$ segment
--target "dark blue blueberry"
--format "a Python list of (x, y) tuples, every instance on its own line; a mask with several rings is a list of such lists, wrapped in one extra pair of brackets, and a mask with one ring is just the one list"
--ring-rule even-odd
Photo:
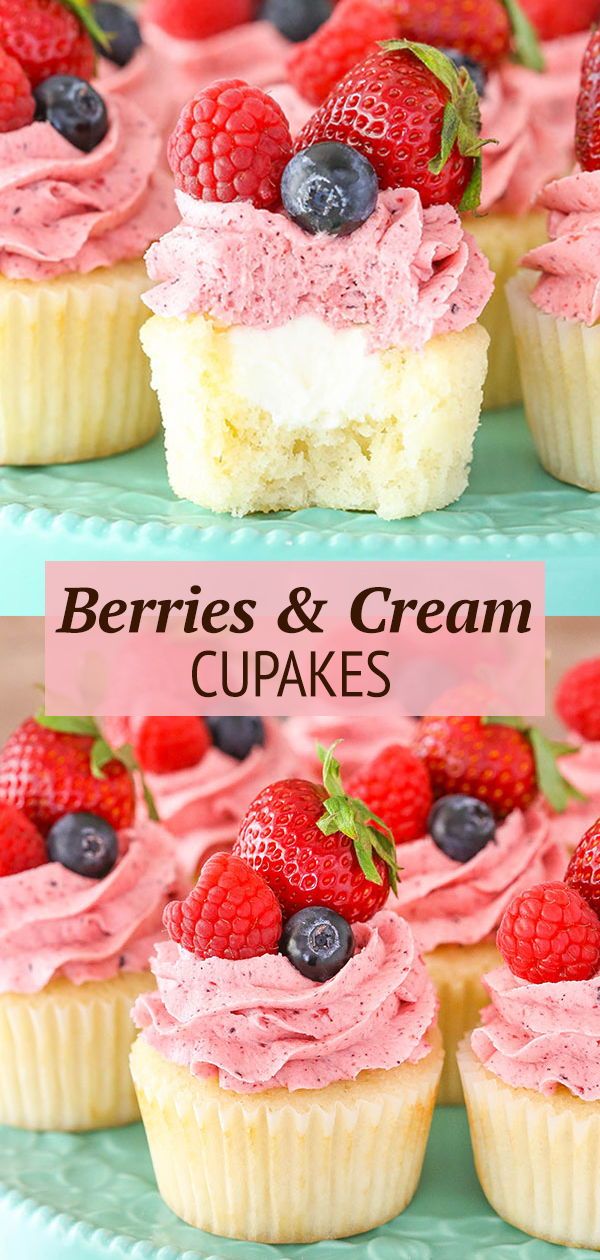
[(86, 81), (70, 75), (54, 75), (39, 84), (34, 91), (36, 106), (36, 120), (49, 122), (66, 140), (83, 152), (90, 152), (102, 141), (108, 130), (108, 116), (105, 104), (99, 93)]
[(484, 96), (487, 83), (487, 70), (480, 62), (456, 49), (452, 48), (445, 48), (441, 50), (453, 63), (457, 69), (466, 68), (473, 82), (477, 92), (480, 97)]
[(486, 803), (467, 795), (449, 795), (439, 800), (433, 807), (429, 816), (428, 829), (435, 843), (449, 858), (462, 863), (468, 862), (494, 839), (496, 832), (496, 822), (492, 812)]
[(58, 862), (72, 871), (89, 878), (100, 879), (107, 875), (114, 866), (118, 856), (118, 840), (114, 828), (102, 818), (88, 812), (76, 812), (67, 814), (57, 821), (49, 831), (47, 839), (48, 854), (51, 861)]
[(213, 743), (219, 750), (240, 761), (244, 760), (255, 746), (264, 746), (265, 736), (264, 726), (262, 720), (256, 717), (210, 717), (204, 719), (210, 731)]
[(310, 907), (299, 911), (286, 922), (280, 942), (280, 951), (301, 974), (317, 982), (323, 982), (333, 978), (347, 963), (354, 952), (354, 937), (351, 927), (345, 919), (333, 910), (322, 907)]
[(287, 165), (283, 173), (281, 188), (282, 201), (289, 217), (308, 232), (315, 234), (321, 232), (336, 235), (348, 235), (363, 224), (374, 211), (378, 194), (378, 181), (374, 168), (366, 158), (350, 146), (337, 142), (323, 142), (311, 146), (295, 155)]
[(126, 66), (142, 43), (142, 39), (139, 26), (134, 16), (121, 5), (110, 0), (95, 0), (92, 5), (93, 15), (99, 27), (109, 37), (110, 45), (106, 47), (96, 43), (96, 49), (99, 54), (120, 67)]
[(257, 15), (263, 20), (270, 21), (283, 36), (293, 42), (301, 42), (308, 38), (331, 16), (333, 6), (330, 0), (264, 0)]

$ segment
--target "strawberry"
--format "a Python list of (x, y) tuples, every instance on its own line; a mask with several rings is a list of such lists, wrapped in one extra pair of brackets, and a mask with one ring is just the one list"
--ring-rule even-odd
[(368, 919), (386, 902), (390, 887), (396, 888), (397, 869), (393, 839), (389, 828), (360, 801), (344, 794), (339, 765), (333, 756), (333, 748), (328, 751), (318, 749), (323, 762), (323, 785), (292, 779), (278, 782), (264, 789), (250, 807), (242, 821), (234, 852), (262, 875), (279, 899), (286, 919), (305, 907), (318, 906), (331, 908), (351, 923)]
[(147, 0), (144, 10), (144, 19), (158, 26), (170, 35), (183, 40), (200, 40), (251, 20), (254, 15), (254, 0)]
[(481, 182), (481, 152), (479, 99), (472, 81), (465, 67), (459, 71), (441, 51), (422, 45), (397, 40), (371, 54), (347, 74), (308, 121), (295, 142), (296, 153), (322, 141), (338, 141), (358, 150), (372, 162), (382, 188), (415, 188), (424, 207), (448, 202), (460, 209), (475, 209), (479, 203)]
[(391, 830), (396, 845), (420, 838), (426, 833), (428, 819), (433, 803), (433, 795), (427, 766), (409, 749), (398, 745), (393, 745), (380, 752), (374, 760), (355, 775), (349, 783), (348, 790), (351, 795), (360, 798), (373, 812), (381, 817)]
[(515, 0), (450, 0), (394, 0), (399, 35), (407, 39), (459, 51), (488, 69), (494, 68), (514, 50), (520, 62), (538, 70), (543, 69), (543, 60), (533, 28)]
[(35, 102), (28, 79), (19, 63), (0, 48), (0, 133), (11, 131), (24, 127), (33, 121), (35, 109)]
[(600, 29), (595, 29), (592, 34), (585, 53), (582, 65), (580, 90), (576, 112), (576, 157), (583, 171), (595, 171), (600, 169)]
[(579, 793), (568, 784), (557, 768), (557, 758), (575, 750), (570, 746), (554, 743), (519, 719), (503, 719), (472, 717), (427, 717), (422, 719), (414, 744), (415, 752), (424, 759), (430, 773), (434, 794), (437, 798), (456, 794), (472, 796), (487, 803), (500, 821), (516, 808), (526, 809), (541, 791), (556, 813), (563, 812), (570, 799), (579, 798)]
[(596, 913), (600, 915), (600, 819), (583, 835), (571, 858), (565, 878), (567, 884), (578, 891), (588, 904)]
[(92, 12), (83, 0), (0, 0), (0, 46), (21, 65), (33, 88), (53, 75), (72, 75), (87, 80), (93, 78), (96, 60), (93, 37), (103, 46), (106, 42), (106, 38), (95, 23)]
[(200, 959), (215, 957), (233, 960), (241, 960), (276, 952), (282, 931), (282, 912), (276, 897), (264, 879), (239, 858), (227, 853), (218, 853), (205, 863), (195, 888), (184, 900), (170, 902), (165, 908), (163, 920), (170, 938)]
[[(94, 718), (55, 718), (40, 714), (25, 721), (8, 739), (0, 752), (0, 799), (22, 810), (44, 836), (64, 814), (82, 812), (93, 813), (103, 818), (117, 830), (130, 826), (135, 813), (135, 788), (132, 773), (135, 764), (130, 747), (114, 750), (106, 743)], [(150, 815), (156, 816), (151, 798), (146, 797)]]
[(207, 727), (201, 718), (187, 717), (147, 717), (142, 722), (135, 738), (135, 751), (137, 759), (143, 770), (157, 774), (165, 774), (196, 766), (202, 759), (211, 745), (211, 738)]
[(560, 3), (556, 0), (521, 0), (521, 5), (542, 40), (550, 40), (585, 30), (600, 18), (600, 0), (570, 0), (569, 4)]
[(0, 802), (0, 877), (12, 875), (42, 865), (48, 861), (46, 845), (42, 835), (24, 813), (13, 805)]
[(579, 663), (565, 673), (560, 682), (555, 695), (555, 708), (566, 727), (588, 742), (600, 741), (600, 658), (592, 658)]
[(303, 98), (314, 104), (320, 104), (340, 79), (375, 47), (378, 41), (393, 39), (401, 34), (394, 12), (393, 0), (340, 0), (331, 16), (311, 37), (297, 46), (289, 56), (287, 66), (289, 80)]

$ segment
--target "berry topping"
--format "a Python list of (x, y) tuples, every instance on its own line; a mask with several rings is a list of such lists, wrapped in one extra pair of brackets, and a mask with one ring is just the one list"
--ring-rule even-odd
[(169, 34), (180, 39), (200, 40), (249, 21), (254, 17), (255, 0), (147, 0), (144, 9), (144, 19), (160, 27)]
[(600, 27), (593, 31), (583, 59), (581, 75), (581, 83), (576, 112), (576, 157), (583, 171), (595, 171), (600, 169)]
[(272, 23), (281, 34), (291, 42), (300, 42), (307, 39), (332, 15), (332, 0), (264, 0), (259, 9), (258, 17)]
[(480, 62), (456, 49), (450, 48), (441, 49), (452, 62), (458, 70), (465, 68), (469, 75), (480, 98), (484, 96), (488, 77), (488, 73), (486, 69)]
[(122, 5), (109, 0), (94, 0), (92, 7), (93, 16), (106, 37), (102, 44), (96, 44), (98, 53), (118, 66), (123, 67), (129, 63), (142, 43), (142, 39), (139, 26), (134, 16)]
[(35, 108), (34, 100), (29, 82), (19, 63), (0, 49), (0, 133), (21, 129), (33, 121)]
[(259, 794), (242, 820), (234, 851), (265, 878), (279, 899), (286, 919), (307, 906), (324, 906), (334, 909), (350, 922), (365, 921), (384, 905), (391, 887), (396, 888), (397, 864), (391, 831), (362, 802), (346, 795), (342, 785), (339, 765), (331, 750), (318, 749), (323, 762), (323, 786), (303, 780), (286, 780), (270, 785)]
[(576, 889), (594, 911), (600, 914), (600, 819), (587, 831), (579, 842), (571, 858), (564, 881), (571, 887)]
[(549, 40), (588, 29), (600, 16), (600, 7), (599, 0), (570, 0), (569, 4), (559, 3), (555, 0), (521, 0), (521, 6), (536, 29), (540, 39)]
[(109, 123), (107, 109), (101, 96), (91, 85), (81, 79), (66, 75), (56, 75), (47, 79), (35, 89), (36, 120), (49, 122), (59, 133), (75, 147), (84, 152), (90, 152), (98, 146), (106, 135)]
[(283, 205), (290, 218), (311, 234), (323, 232), (333, 235), (349, 235), (369, 218), (376, 206), (378, 191), (377, 176), (370, 162), (355, 150), (344, 144), (333, 142), (315, 144), (294, 156), (284, 170), (281, 187)]
[(347, 74), (302, 129), (295, 146), (297, 152), (321, 141), (338, 141), (359, 150), (373, 164), (382, 188), (412, 187), (419, 192), (423, 206), (448, 203), (460, 209), (475, 209), (480, 202), (481, 164), (480, 114), (477, 94), (467, 70), (457, 71), (451, 61), (439, 50), (398, 40), (373, 53)]
[(324, 982), (332, 978), (349, 962), (354, 950), (354, 937), (349, 922), (330, 908), (313, 906), (299, 911), (286, 922), (280, 944), (280, 951), (301, 974), (315, 982)]
[(76, 812), (66, 814), (51, 827), (47, 837), (47, 848), (50, 861), (59, 863), (76, 873), (89, 878), (98, 879), (105, 877), (115, 865), (118, 855), (118, 842), (115, 830), (105, 819), (88, 812)]
[(200, 763), (211, 744), (209, 732), (202, 719), (191, 717), (148, 717), (142, 721), (135, 742), (135, 750), (138, 761), (144, 770), (159, 775), (174, 772), (192, 767)]
[(519, 719), (503, 719), (472, 717), (425, 717), (421, 721), (414, 745), (415, 752), (428, 764), (435, 798), (453, 795), (472, 796), (487, 803), (500, 821), (516, 808), (527, 809), (540, 791), (557, 813), (564, 812), (570, 800), (581, 797), (559, 772), (556, 758), (574, 751), (570, 746), (551, 742), (538, 730)]
[(591, 742), (600, 741), (600, 658), (592, 658), (579, 663), (565, 673), (560, 682), (555, 695), (555, 709), (568, 730), (573, 731), (584, 740)]
[(212, 957), (239, 960), (277, 952), (282, 926), (281, 908), (275, 896), (264, 879), (239, 858), (227, 853), (219, 853), (210, 858), (205, 864), (195, 887), (185, 900), (170, 902), (165, 909), (163, 920), (170, 938), (200, 959)]
[(32, 86), (36, 87), (40, 82), (54, 75), (73, 75), (87, 80), (93, 77), (95, 66), (95, 53), (91, 32), (98, 33), (89, 8), (82, 0), (0, 0), (0, 46), (20, 63)]
[(283, 111), (271, 97), (238, 79), (215, 82), (197, 94), (183, 109), (168, 144), (168, 157), (177, 188), (200, 200), (222, 202), (249, 200), (258, 208), (271, 208), (279, 204), (281, 175), (292, 153), (291, 133)]
[(290, 54), (287, 67), (289, 80), (303, 98), (315, 105), (321, 104), (343, 76), (374, 49), (378, 42), (395, 38), (401, 33), (391, 3), (386, 0), (340, 0), (331, 17), (314, 35)]
[(507, 5), (501, 0), (414, 0), (397, 0), (396, 9), (400, 33), (406, 38), (442, 48), (458, 49), (489, 69), (506, 58), (511, 50), (513, 33)]
[(436, 845), (452, 860), (465, 864), (473, 858), (495, 838), (496, 824), (492, 811), (486, 803), (473, 797), (462, 795), (451, 795), (441, 799), (434, 805), (429, 818), (428, 829)]
[(552, 982), (586, 980), (595, 975), (600, 964), (600, 921), (577, 891), (559, 882), (537, 885), (514, 898), (505, 912), (497, 936), (497, 945), (506, 963), (514, 975), (533, 984)]
[(424, 764), (411, 750), (399, 745), (393, 745), (384, 750), (367, 766), (353, 778), (348, 787), (352, 796), (358, 797), (376, 814), (383, 819), (391, 831), (396, 845), (421, 838), (427, 830), (427, 822), (433, 801), (433, 797), (428, 770)]
[(250, 753), (254, 747), (263, 747), (265, 743), (265, 734), (264, 725), (261, 719), (256, 717), (218, 717), (204, 719), (211, 735), (214, 746), (222, 752), (242, 762)]
[(21, 810), (11, 804), (0, 802), (0, 877), (10, 876), (39, 866), (47, 862), (46, 845), (40, 832)]

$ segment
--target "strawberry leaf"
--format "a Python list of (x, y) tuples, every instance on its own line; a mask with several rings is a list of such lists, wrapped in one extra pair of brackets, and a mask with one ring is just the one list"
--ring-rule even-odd
[(104, 50), (110, 49), (110, 38), (97, 22), (88, 4), (88, 0), (60, 0), (63, 6), (72, 12), (77, 18), (92, 40), (96, 45)]
[(317, 751), (323, 766), (323, 784), (328, 795), (324, 802), (324, 814), (317, 824), (322, 833), (328, 836), (340, 832), (352, 840), (360, 868), (368, 881), (380, 886), (383, 880), (374, 860), (373, 853), (377, 854), (387, 866), (390, 885), (393, 891), (397, 892), (397, 879), (398, 869), (393, 834), (386, 824), (361, 801), (346, 794), (343, 788), (340, 765), (334, 755), (338, 741), (327, 750), (319, 744)]
[(517, 0), (500, 0), (508, 15), (512, 31), (516, 58), (523, 66), (538, 72), (543, 72), (545, 68), (545, 61), (538, 37), (533, 25)]
[(98, 725), (94, 718), (89, 717), (59, 716), (47, 715), (42, 709), (35, 714), (35, 720), (40, 726), (61, 733), (97, 737), (100, 733)]

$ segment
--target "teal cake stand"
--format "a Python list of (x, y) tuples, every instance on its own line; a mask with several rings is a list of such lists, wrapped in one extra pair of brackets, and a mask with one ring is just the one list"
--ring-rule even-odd
[(470, 487), (458, 503), (443, 511), (400, 522), (384, 522), (370, 514), (315, 509), (273, 516), (253, 516), (241, 520), (215, 515), (174, 498), (168, 486), (161, 438), (126, 455), (78, 465), (30, 469), (3, 468), (0, 472), (0, 554), (4, 560), (0, 590), (0, 615), (43, 615), (45, 560), (334, 560), (538, 560), (547, 563), (547, 615), (600, 615), (600, 496), (561, 484), (543, 472), (537, 461), (521, 410), (485, 415), (476, 442)]
[(142, 1126), (82, 1135), (34, 1134), (12, 1129), (0, 1129), (0, 1255), (7, 1260), (265, 1260), (563, 1260), (596, 1260), (597, 1252), (558, 1247), (529, 1238), (502, 1222), (487, 1204), (479, 1188), (473, 1166), (465, 1111), (461, 1108), (441, 1108), (436, 1112), (421, 1186), (411, 1206), (400, 1218), (383, 1228), (352, 1239), (301, 1246), (274, 1247), (230, 1241), (205, 1234), (183, 1224), (162, 1204), (157, 1192)]

